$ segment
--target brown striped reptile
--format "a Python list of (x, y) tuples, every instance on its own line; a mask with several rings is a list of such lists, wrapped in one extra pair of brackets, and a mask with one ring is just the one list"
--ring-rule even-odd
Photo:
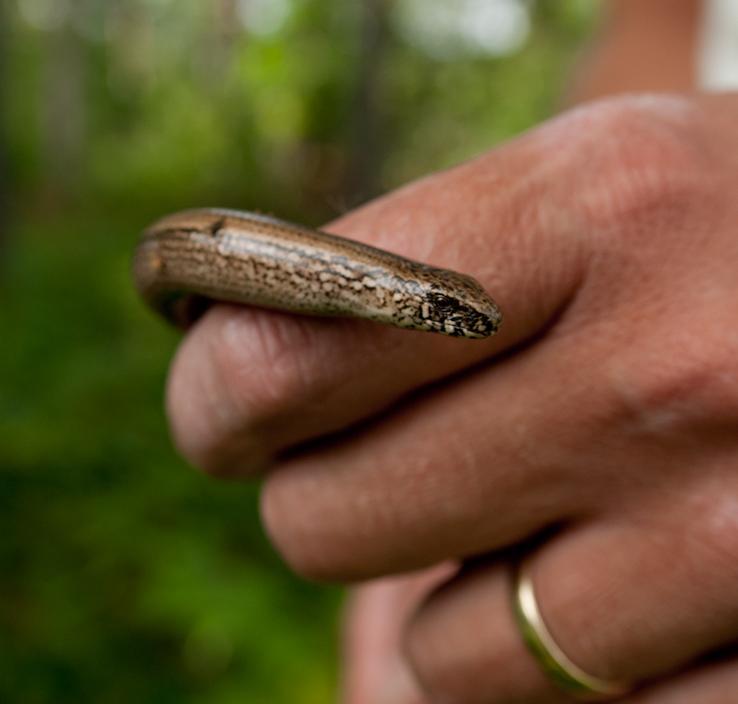
[(484, 338), (496, 333), (503, 319), (498, 307), (476, 280), (466, 275), (422, 264), (362, 243), (254, 213), (220, 209), (199, 209), (172, 214), (151, 225), (143, 234), (134, 256), (134, 280), (145, 301), (175, 324), (191, 324), (212, 299), (312, 315), (357, 317), (405, 328), (436, 332), (457, 337)]

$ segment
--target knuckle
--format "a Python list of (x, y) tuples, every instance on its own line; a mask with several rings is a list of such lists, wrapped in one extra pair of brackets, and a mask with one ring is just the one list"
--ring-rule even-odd
[[(481, 657), (476, 648), (464, 646), (468, 641), (467, 634), (474, 632), (477, 625), (458, 612), (448, 613), (438, 604), (437, 597), (431, 596), (430, 600), (423, 604), (406, 625), (402, 645), (404, 656), (423, 691), (430, 700), (451, 704), (482, 704), (489, 701), (489, 692), (490, 672), (495, 672), (497, 667), (504, 667), (508, 653), (486, 651)], [(456, 643), (457, 647), (450, 648), (449, 643)]]
[[(686, 538), (695, 547), (691, 552), (697, 556), (693, 570), (704, 579), (713, 573), (718, 575), (717, 583), (724, 584), (726, 574), (729, 582), (735, 584), (738, 579), (738, 484), (732, 476), (735, 467), (729, 467), (726, 472), (719, 473), (715, 482), (715, 489), (710, 494), (709, 500), (703, 500), (703, 506), (690, 507), (696, 513), (702, 516), (702, 520), (694, 524)], [(698, 497), (692, 501), (701, 501)]]
[(337, 531), (333, 520), (326, 517), (325, 513), (315, 509), (316, 502), (312, 501), (308, 492), (300, 490), (286, 473), (278, 471), (268, 476), (263, 485), (260, 501), (262, 522), (272, 544), (292, 571), (307, 580), (330, 583), (352, 581), (361, 577), (366, 567), (362, 565), (361, 556), (353, 543), (350, 531)]
[[(738, 344), (731, 345), (725, 338), (716, 340), (672, 334), (670, 338), (662, 339), (658, 348), (645, 354), (641, 351), (634, 361), (626, 362), (627, 371), (618, 373), (621, 381), (617, 386), (620, 402), (635, 419), (639, 429), (659, 433), (681, 431), (692, 433), (704, 431), (705, 427), (713, 431), (727, 428), (734, 431), (738, 425)], [(664, 355), (662, 349), (679, 349), (679, 354)]]
[(184, 340), (176, 354), (170, 369), (166, 395), (166, 404), (172, 440), (179, 452), (196, 467), (203, 468), (207, 465), (209, 450), (215, 445), (220, 419), (225, 413), (224, 404), (214, 402), (218, 396), (216, 379), (213, 366), (209, 364), (202, 364), (203, 351), (191, 335)]
[(651, 216), (654, 211), (671, 210), (676, 206), (683, 208), (699, 203), (711, 192), (712, 172), (710, 158), (701, 147), (703, 130), (698, 112), (687, 99), (667, 96), (630, 96), (602, 101), (576, 111), (571, 117), (571, 132), (574, 145), (571, 151), (578, 192), (578, 198), (588, 223), (605, 226), (614, 222), (622, 223), (624, 218)]
[(464, 681), (459, 675), (459, 668), (454, 667), (454, 662), (444, 651), (444, 647), (433, 628), (428, 626), (428, 621), (422, 611), (409, 623), (404, 636), (403, 650), (411, 669), (424, 692), (432, 701), (436, 700), (456, 704), (465, 703), (469, 700), (464, 698)]
[(257, 310), (236, 308), (232, 306), (214, 307), (183, 342), (172, 366), (167, 391), (167, 406), (173, 440), (180, 452), (196, 466), (211, 474), (220, 476), (251, 468), (261, 468), (268, 453), (268, 428), (273, 419), (301, 397), (309, 385), (309, 359), (304, 353), (312, 346), (308, 327), (298, 320)]
[(213, 363), (218, 371), (222, 391), (228, 403), (248, 419), (264, 418), (278, 413), (287, 405), (304, 394), (310, 383), (308, 362), (315, 340), (304, 320), (283, 314), (253, 309), (227, 308), (225, 317), (215, 331), (211, 345)]
[(305, 580), (312, 582), (329, 584), (347, 581), (345, 572), (334, 561), (326, 550), (315, 549), (307, 539), (280, 529), (275, 523), (266, 521), (265, 527), (272, 544), (290, 571)]

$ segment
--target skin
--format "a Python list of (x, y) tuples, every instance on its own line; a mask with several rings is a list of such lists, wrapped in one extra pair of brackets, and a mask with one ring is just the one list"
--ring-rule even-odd
[(214, 306), (189, 333), (173, 363), (167, 403), (176, 444), (193, 463), (218, 476), (241, 476), (263, 471), (263, 522), (278, 550), (297, 573), (316, 580), (369, 583), (353, 592), (346, 633), (345, 704), (528, 704), (564, 702), (523, 646), (510, 607), (510, 561), (513, 553), (529, 554), (540, 608), (557, 642), (580, 668), (604, 678), (649, 681), (627, 704), (730, 704), (738, 692), (738, 665), (729, 646), (738, 641), (738, 343), (735, 302), (738, 298), (738, 96), (704, 97), (685, 94), (622, 97), (583, 105), (470, 163), (410, 185), (340, 219), (329, 231), (473, 276), (498, 299), (507, 319), (498, 336), (482, 341), (455, 340), (346, 320), (304, 318), (233, 306)]

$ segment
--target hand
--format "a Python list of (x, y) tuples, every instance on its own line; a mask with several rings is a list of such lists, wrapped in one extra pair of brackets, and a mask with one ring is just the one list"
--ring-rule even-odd
[[(264, 469), (263, 520), (276, 546), (296, 571), (310, 578), (348, 582), (404, 573), (451, 561), (467, 564), (430, 593), (424, 585), (399, 586), (401, 607), (382, 607), (385, 641), (402, 641), (394, 671), (403, 666), (424, 703), (563, 702), (526, 650), (511, 615), (508, 550), (532, 550), (534, 580), (545, 620), (569, 658), (596, 676), (653, 682), (627, 702), (725, 704), (738, 694), (738, 664), (728, 659), (707, 666), (696, 661), (738, 639), (738, 312), (738, 99), (630, 98), (582, 107), (469, 164), (421, 181), (335, 222), (332, 231), (478, 277), (507, 314), (501, 335), (488, 341), (465, 341), (380, 327), (358, 321), (312, 319), (217, 305), (187, 336), (173, 365), (168, 400), (174, 438), (183, 453), (208, 472), (239, 476)], [(414, 704), (418, 694), (382, 694), (383, 677), (377, 674), (352, 689), (348, 704)], [(353, 637), (355, 658), (371, 658), (377, 633)]]

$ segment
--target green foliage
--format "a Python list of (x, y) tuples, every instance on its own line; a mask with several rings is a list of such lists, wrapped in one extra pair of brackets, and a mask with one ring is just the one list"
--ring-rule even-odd
[(138, 222), (66, 219), (62, 221), (22, 226), (15, 232), (6, 272), (3, 320), (9, 335), (0, 351), (0, 446), (2, 450), (0, 568), (0, 702), (127, 702), (242, 701), (245, 692), (256, 701), (294, 701), (297, 682), (302, 702), (322, 702), (330, 699), (335, 630), (335, 593), (293, 581), (267, 546), (258, 527), (255, 486), (216, 483), (183, 466), (168, 446), (161, 401), (165, 370), (177, 337), (140, 306), (129, 286), (129, 253)]
[[(22, 1), (7, 4), (10, 45), (4, 57), (10, 81), (1, 87), (15, 210), (4, 235), (0, 282), (2, 342), (0, 346), (0, 701), (9, 703), (246, 702), (309, 704), (331, 701), (335, 690), (338, 593), (304, 583), (288, 573), (260, 533), (255, 485), (220, 484), (184, 466), (170, 447), (161, 403), (166, 369), (179, 337), (142, 308), (130, 285), (129, 259), (137, 231), (152, 218), (173, 208), (211, 203), (263, 209), (312, 223), (330, 217), (356, 196), (345, 186), (364, 143), (355, 96), (362, 63), (360, 5), (336, 0), (293, 0), (293, 11), (280, 23), (266, 15), (251, 31), (218, 19), (227, 2), (144, 0), (128, 3)], [(536, 123), (554, 109), (562, 75), (591, 19), (581, 3), (540, 3), (529, 41), (511, 56), (434, 59), (405, 41), (389, 18), (383, 51), (375, 57), (374, 135), (381, 155), (373, 181), (381, 190), (470, 156)], [(60, 5), (79, 10), (61, 20), (53, 14)]]

